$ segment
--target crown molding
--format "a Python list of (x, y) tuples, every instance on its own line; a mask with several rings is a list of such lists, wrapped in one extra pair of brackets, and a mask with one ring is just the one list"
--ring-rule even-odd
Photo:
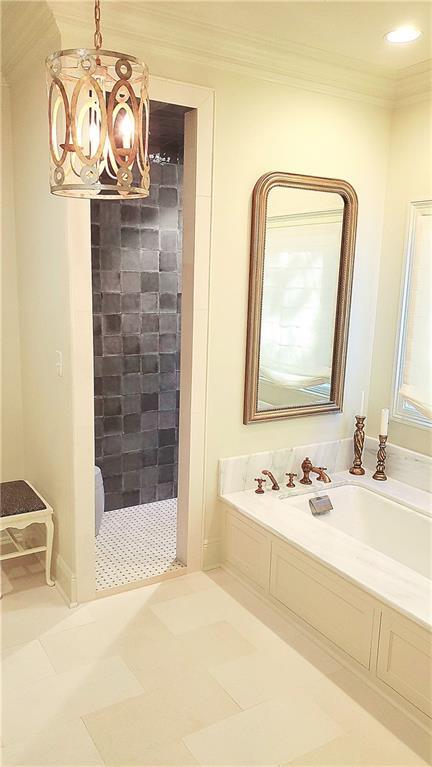
[[(103, 9), (102, 30), (106, 46), (124, 47), (126, 41), (134, 46), (136, 52), (170, 57), (243, 74), (259, 79), (281, 83), (308, 90), (358, 100), (390, 107), (394, 104), (396, 89), (396, 77), (386, 69), (374, 67), (358, 60), (339, 56), (317, 49), (293, 43), (285, 44), (266, 38), (183, 18), (181, 14), (149, 8), (145, 2), (122, 0), (121, 4), (116, 2), (106, 2)], [(91, 3), (84, 1), (66, 2), (48, 1), (62, 35), (72, 44), (72, 34), (86, 29), (86, 39), (91, 39), (93, 23)]]
[(400, 107), (406, 106), (418, 102), (432, 99), (432, 60), (430, 59), (402, 70), (401, 70), (397, 79), (395, 106)]
[[(150, 8), (147, 3), (133, 0), (109, 0), (104, 4), (102, 23), (104, 42), (107, 47), (121, 50), (130, 44), (136, 53), (145, 57), (160, 56), (233, 72), (269, 82), (273, 82), (323, 94), (346, 98), (392, 108), (431, 98), (431, 61), (426, 61), (395, 73), (385, 68), (375, 67), (353, 58), (339, 56), (319, 49), (293, 43), (285, 44), (260, 36), (184, 18), (180, 13)], [(93, 25), (93, 4), (88, 0), (32, 0), (28, 1), (4, 0), (1, 4), (3, 35), (2, 70), (7, 80), (15, 79), (30, 56), (44, 58), (53, 46), (53, 37), (58, 35), (63, 47), (82, 45), (86, 40), (92, 45)]]
[(29, 66), (35, 63), (41, 64), (50, 51), (60, 43), (60, 33), (51, 10), (47, 3), (43, 0), (39, 0), (16, 2), (16, 0), (2, 0), (1, 5), (2, 48), (1, 57), (1, 65), (2, 75), (9, 84), (19, 79)]

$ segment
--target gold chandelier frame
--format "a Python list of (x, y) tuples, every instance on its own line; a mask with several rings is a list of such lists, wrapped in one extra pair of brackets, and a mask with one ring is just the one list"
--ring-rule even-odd
[(148, 149), (149, 119), (148, 67), (135, 57), (101, 48), (102, 40), (99, 27), (100, 15), (99, 1), (95, 1), (95, 48), (67, 49), (50, 54), (46, 59), (47, 79), (51, 193), (63, 196), (105, 199), (148, 197), (150, 183)]

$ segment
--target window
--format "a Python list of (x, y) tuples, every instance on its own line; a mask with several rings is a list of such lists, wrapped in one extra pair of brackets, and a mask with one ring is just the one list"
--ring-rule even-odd
[(430, 429), (432, 425), (432, 324), (431, 301), (432, 257), (432, 200), (411, 203), (401, 304), (401, 314), (396, 363), (393, 409), (393, 419)]

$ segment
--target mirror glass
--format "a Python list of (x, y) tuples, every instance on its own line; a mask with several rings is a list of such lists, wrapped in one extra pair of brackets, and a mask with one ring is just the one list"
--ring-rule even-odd
[(257, 412), (330, 402), (334, 336), (343, 223), (344, 201), (339, 193), (275, 186), (268, 193), (265, 232), (261, 325), (260, 331)]

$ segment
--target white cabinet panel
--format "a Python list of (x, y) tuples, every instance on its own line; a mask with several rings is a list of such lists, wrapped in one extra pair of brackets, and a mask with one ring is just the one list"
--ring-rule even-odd
[(268, 587), (270, 564), (270, 537), (248, 522), (243, 522), (237, 515), (227, 512), (225, 520), (225, 543), (224, 548), (225, 560), (245, 576), (268, 593)]
[(274, 543), (272, 550), (270, 594), (365, 667), (370, 669), (370, 658), (374, 612), (373, 602), (358, 589), (314, 562), (310, 558), (303, 556), (287, 545)]
[(432, 715), (431, 691), (432, 685), (432, 654), (431, 635), (427, 630), (415, 625), (403, 616), (397, 615), (389, 611), (382, 612), (378, 659), (377, 674), (379, 678), (429, 716)]

